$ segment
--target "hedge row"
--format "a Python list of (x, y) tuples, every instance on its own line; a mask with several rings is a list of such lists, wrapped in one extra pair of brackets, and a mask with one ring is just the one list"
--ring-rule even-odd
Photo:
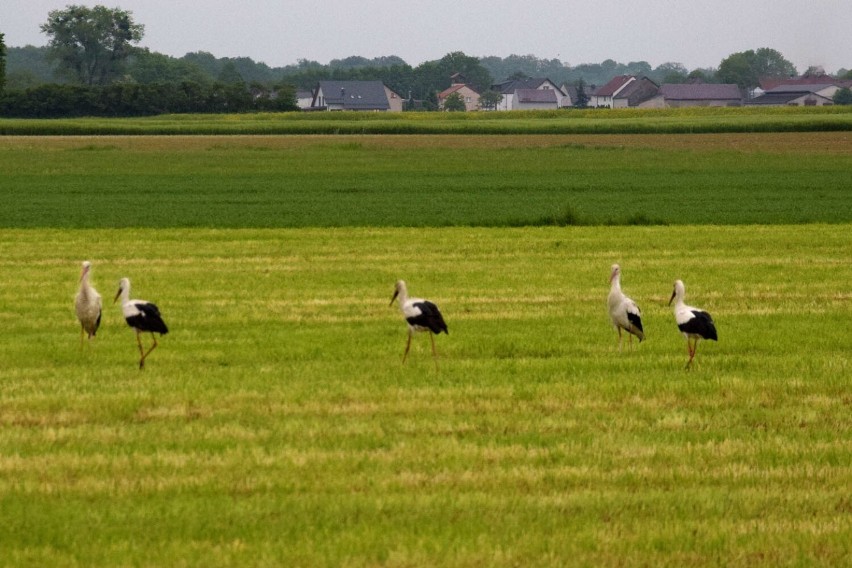
[(254, 111), (288, 111), (297, 109), (295, 95), (291, 87), (284, 87), (277, 91), (252, 91), (242, 84), (203, 83), (186, 82), (177, 84), (117, 84), (93, 87), (70, 85), (47, 84), (23, 91), (6, 92), (0, 98), (0, 116), (14, 118), (61, 118), (91, 116), (102, 117), (127, 117), (179, 113), (236, 113)]

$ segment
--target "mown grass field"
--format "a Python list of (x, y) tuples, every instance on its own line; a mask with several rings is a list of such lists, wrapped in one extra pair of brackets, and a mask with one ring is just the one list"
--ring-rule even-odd
[[(852, 311), (852, 147), (848, 132), (542, 135), (532, 130), (517, 135), (159, 136), (2, 136), (0, 145), (0, 566), (633, 566), (835, 566), (852, 564), (852, 395), (849, 340)], [(439, 368), (432, 361), (427, 336), (417, 337), (404, 367), (405, 325), (390, 298), (396, 278), (442, 307), (451, 332), (438, 338)], [(134, 336), (111, 301), (122, 276), (131, 277), (134, 296), (156, 302), (171, 328), (140, 373)], [(685, 280), (688, 301), (713, 313), (721, 340), (700, 344), (693, 370), (685, 372), (686, 346), (666, 305), (674, 278)], [(605, 308), (610, 264), (622, 264), (624, 290), (642, 306), (648, 341), (620, 354)], [(94, 262), (93, 282), (105, 299), (104, 324), (95, 341), (81, 349), (72, 303), (84, 259)], [(758, 122), (802, 115), (785, 110), (751, 117)], [(213, 118), (215, 124), (263, 120), (264, 116)], [(371, 122), (372, 115), (321, 119)], [(653, 128), (654, 119), (616, 115)], [(688, 115), (660, 113), (660, 124)], [(742, 109), (728, 117), (743, 122), (750, 114)], [(701, 121), (728, 116), (698, 111)]]
[[(849, 334), (852, 225), (742, 227), (384, 228), (241, 230), (164, 229), (112, 230), (4, 229), (0, 234), (0, 324), (4, 330), (0, 384), (0, 566), (247, 565), (844, 565), (852, 559), (852, 457)], [(81, 351), (71, 304), (82, 257), (94, 261), (94, 284), (110, 300), (120, 276), (132, 277), (135, 296), (158, 302), (171, 330), (140, 373), (133, 333), (123, 324), (118, 307), (108, 304), (99, 338)], [(426, 337), (418, 337), (405, 368), (400, 363), (406, 335), (399, 312), (388, 306), (394, 279), (407, 277), (411, 292), (434, 299), (444, 310), (451, 334), (439, 337), (440, 369), (434, 369)], [(631, 352), (618, 353), (605, 310), (609, 264), (622, 262), (625, 290), (642, 305), (648, 339)], [(712, 312), (719, 328), (719, 343), (701, 343), (694, 369), (685, 373), (686, 348), (666, 304), (674, 277), (686, 281), (688, 300)]]
[(820, 133), (557, 136), (300, 136), (2, 137), (0, 143), (0, 227), (212, 227), (227, 228), (331, 226), (504, 226), (584, 224), (712, 224), (850, 222), (852, 215), (852, 132)]

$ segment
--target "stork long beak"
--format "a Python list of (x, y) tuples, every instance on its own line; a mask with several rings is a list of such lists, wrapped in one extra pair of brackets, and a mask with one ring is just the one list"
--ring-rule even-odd
[(116, 302), (120, 296), (122, 292), (122, 290), (120, 287), (114, 299), (114, 302), (112, 303), (116, 303)]
[(670, 306), (672, 302), (676, 295), (676, 291), (673, 291), (673, 292), (668, 303), (669, 307)]
[(393, 306), (392, 305), (394, 301), (397, 297), (399, 292), (398, 291), (396, 289), (390, 301), (389, 306)]

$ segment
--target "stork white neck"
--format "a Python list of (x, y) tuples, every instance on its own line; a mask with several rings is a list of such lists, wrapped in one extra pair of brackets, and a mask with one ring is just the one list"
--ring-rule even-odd
[(674, 287), (672, 297), (669, 301), (675, 300), (674, 308), (676, 312), (680, 307), (681, 309), (685, 304), (684, 300), (685, 294), (685, 286), (681, 280), (675, 280)]
[(408, 300), (408, 294), (406, 284), (402, 279), (396, 282), (394, 297), (399, 299), (399, 304), (401, 308)]
[(620, 279), (620, 269), (619, 265), (615, 264), (612, 266), (610, 279), (611, 285), (611, 290), (614, 291), (621, 292)]
[(80, 293), (85, 297), (89, 297), (91, 288), (89, 284), (89, 279), (91, 264), (87, 261), (82, 264), (82, 269), (80, 279)]
[(122, 305), (130, 301), (130, 282), (128, 278), (122, 278), (120, 282), (119, 289), (118, 293), (116, 297), (120, 299)]

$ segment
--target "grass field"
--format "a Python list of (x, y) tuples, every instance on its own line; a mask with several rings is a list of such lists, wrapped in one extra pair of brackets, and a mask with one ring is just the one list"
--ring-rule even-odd
[(548, 136), (212, 136), (0, 137), (0, 227), (63, 227), (67, 228), (124, 227), (216, 227), (220, 228), (358, 226), (470, 226), (803, 223), (846, 223), (852, 221), (852, 133), (846, 132), (756, 134)]
[[(848, 565), (852, 560), (852, 396), (848, 322), (852, 316), (852, 225), (483, 228), (191, 229), (0, 229), (0, 325), (4, 331), (0, 387), (0, 566), (451, 565), (455, 566)], [(133, 335), (110, 304), (98, 339), (81, 351), (71, 303), (83, 257), (94, 261), (93, 282), (109, 301), (121, 276), (132, 278), (135, 296), (158, 302), (171, 329), (140, 373)], [(439, 337), (440, 371), (435, 371), (426, 337), (418, 337), (405, 368), (400, 363), (406, 333), (398, 310), (387, 306), (395, 278), (442, 306), (451, 334)], [(622, 263), (625, 290), (642, 305), (648, 339), (631, 352), (618, 353), (605, 310), (609, 265)], [(686, 348), (666, 304), (674, 277), (686, 281), (687, 300), (713, 313), (721, 340), (700, 344), (694, 370), (685, 373)]]
[[(163, 117), (135, 121), (0, 121), (0, 389), (0, 566), (831, 566), (852, 565), (852, 335), (852, 142), (846, 110), (718, 111), (379, 117), (375, 115)], [(400, 364), (407, 333), (398, 309), (388, 304), (396, 278), (442, 307), (451, 333), (439, 336), (437, 369), (426, 336), (417, 336), (407, 365)], [(132, 296), (158, 303), (171, 330), (140, 372), (134, 336), (111, 301), (123, 275), (133, 280)], [(622, 264), (624, 290), (641, 305), (648, 341), (620, 354), (605, 308), (610, 264)], [(714, 314), (720, 342), (701, 342), (693, 369), (685, 372), (686, 345), (666, 304), (675, 277), (686, 281), (687, 301)], [(96, 340), (82, 348), (72, 306), (82, 259), (94, 262), (93, 282), (106, 300), (104, 322)], [(281, 130), (318, 128), (336, 132), (399, 132), (395, 135), (260, 136)], [(161, 128), (190, 136), (137, 136)], [(541, 135), (543, 131), (618, 133)], [(53, 131), (64, 136), (10, 136)], [(68, 136), (88, 130), (113, 136)], [(207, 136), (221, 130), (245, 135)]]

